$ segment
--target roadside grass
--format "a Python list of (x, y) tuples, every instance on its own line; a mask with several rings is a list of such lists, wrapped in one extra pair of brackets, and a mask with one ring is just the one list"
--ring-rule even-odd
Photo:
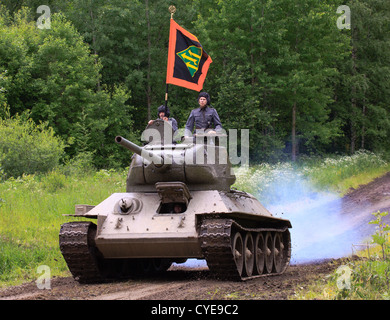
[(372, 214), (377, 218), (371, 221), (372, 224), (378, 224), (377, 231), (373, 234), (371, 243), (365, 248), (359, 251), (352, 257), (343, 259), (342, 263), (334, 272), (310, 285), (309, 287), (302, 291), (296, 290), (295, 294), (288, 298), (292, 300), (390, 300), (390, 228), (388, 224), (383, 222), (380, 216), (384, 217), (388, 215), (388, 212), (377, 212)]
[(97, 172), (80, 173), (69, 175), (64, 174), (62, 170), (58, 169), (45, 175), (25, 175), (17, 179), (9, 179), (0, 183), (0, 287), (37, 279), (37, 266), (46, 265), (50, 267), (51, 276), (70, 275), (59, 249), (58, 235), (61, 224), (76, 219), (62, 214), (72, 214), (76, 204), (97, 204), (115, 192), (125, 192), (126, 171), (113, 171), (101, 170)]
[(390, 171), (390, 164), (381, 156), (368, 151), (357, 151), (353, 156), (341, 156), (322, 159), (316, 158), (308, 158), (302, 161), (298, 169), (307, 177), (311, 180), (315, 188), (322, 190), (326, 190), (338, 193), (341, 196), (348, 192), (350, 188), (357, 188), (361, 185), (366, 184), (376, 178)]
[[(50, 269), (52, 277), (70, 275), (68, 269), (59, 249), (58, 240), (58, 235), (61, 224), (76, 219), (62, 214), (73, 214), (75, 204), (87, 204), (96, 205), (105, 199), (113, 193), (125, 191), (127, 170), (103, 170), (97, 171), (89, 170), (85, 171), (72, 168), (59, 168), (45, 175), (25, 175), (16, 179), (10, 179), (0, 182), (0, 287), (8, 286), (36, 280), (39, 276), (36, 269), (41, 265), (47, 265)], [(251, 193), (258, 197), (263, 202), (262, 196), (266, 198), (266, 192), (275, 177), (281, 178), (287, 181), (298, 178), (304, 180), (308, 180), (318, 190), (336, 191), (341, 195), (348, 191), (351, 187), (356, 188), (360, 184), (366, 183), (390, 170), (390, 164), (377, 155), (367, 152), (360, 152), (355, 156), (350, 157), (316, 158), (307, 158), (296, 164), (286, 163), (253, 165), (247, 171), (239, 167), (236, 171), (237, 180), (234, 187)], [(273, 200), (265, 198), (265, 202)]]

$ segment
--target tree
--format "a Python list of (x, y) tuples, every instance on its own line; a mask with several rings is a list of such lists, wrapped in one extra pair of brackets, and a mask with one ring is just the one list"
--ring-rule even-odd
[[(299, 139), (303, 142), (306, 147), (317, 149), (322, 145), (326, 145), (339, 135), (339, 120), (330, 118), (333, 90), (331, 84), (338, 75), (337, 62), (342, 59), (347, 47), (347, 41), (342, 36), (336, 27), (336, 7), (317, 1), (309, 1), (297, 4), (286, 1), (277, 1), (288, 14), (284, 18), (280, 17), (281, 24), (287, 29), (283, 38), (287, 45), (288, 50), (283, 58), (283, 72), (279, 75), (277, 92), (281, 103), (285, 107), (280, 110), (281, 117), (285, 117), (284, 121), (291, 124), (291, 154), (292, 160), (296, 159)], [(289, 112), (291, 120), (287, 119)]]
[[(385, 0), (352, 0), (347, 3), (352, 13), (352, 30), (338, 30), (336, 20), (341, 16), (335, 11), (341, 3), (337, 0), (321, 1), (311, 0), (297, 3), (286, 0), (195, 0), (191, 2), (180, 0), (136, 0), (132, 1), (72, 0), (64, 2), (49, 0), (53, 21), (51, 30), (37, 30), (36, 25), (38, 0), (21, 0), (5, 3), (15, 14), (0, 13), (0, 74), (4, 76), (1, 85), (0, 100), (9, 105), (12, 115), (29, 108), (35, 121), (47, 120), (57, 133), (68, 140), (67, 152), (69, 156), (84, 152), (93, 152), (96, 164), (102, 166), (125, 161), (125, 152), (116, 159), (109, 135), (117, 135), (115, 131), (128, 132), (132, 139), (144, 128), (149, 118), (154, 118), (156, 109), (164, 100), (169, 24), (168, 6), (174, 4), (178, 10), (173, 18), (186, 29), (196, 35), (213, 60), (203, 89), (211, 94), (212, 104), (217, 108), (225, 129), (250, 129), (250, 147), (252, 161), (277, 160), (288, 157), (296, 159), (300, 153), (343, 152), (364, 148), (372, 150), (386, 150), (390, 130), (389, 107), (389, 2)], [(179, 87), (169, 86), (169, 108), (182, 128), (191, 109), (196, 106), (197, 92)], [(30, 10), (16, 11), (23, 5), (29, 6)]]
[(204, 46), (213, 60), (205, 85), (206, 89), (210, 92), (225, 128), (244, 129), (250, 129), (250, 140), (251, 158), (259, 161), (278, 157), (283, 146), (281, 135), (275, 132), (274, 124), (278, 116), (270, 102), (269, 98), (272, 90), (271, 77), (267, 69), (270, 59), (278, 59), (270, 52), (279, 52), (280, 48), (281, 32), (274, 27), (273, 10), (266, 1), (197, 1), (199, 15), (196, 25), (196, 31)]
[[(219, 92), (218, 106), (223, 106), (222, 117), (228, 126), (238, 124), (249, 128), (257, 146), (261, 146), (261, 141), (269, 141), (271, 137), (274, 143), (269, 146), (271, 150), (276, 147), (281, 148), (281, 141), (291, 140), (291, 156), (294, 161), (298, 152), (298, 140), (302, 141), (302, 147), (315, 149), (327, 144), (339, 134), (339, 121), (330, 118), (333, 89), (330, 83), (337, 75), (336, 62), (341, 58), (347, 44), (336, 28), (336, 9), (332, 6), (313, 1), (298, 4), (283, 0), (273, 1), (226, 1), (213, 3), (209, 1), (199, 1), (199, 5), (207, 8), (199, 19), (199, 29), (206, 37), (207, 41), (204, 45), (211, 48), (210, 52), (215, 63), (214, 67), (218, 76), (211, 80), (214, 91)], [(234, 100), (226, 92), (234, 92), (236, 96)], [(257, 149), (252, 141), (252, 150)], [(238, 116), (231, 118), (232, 112)]]
[(389, 1), (375, 0), (368, 1), (350, 1), (352, 25), (350, 39), (352, 48), (351, 57), (351, 62), (346, 70), (348, 76), (345, 82), (349, 92), (348, 96), (350, 100), (349, 106), (350, 146), (350, 152), (354, 153), (357, 148), (369, 149), (373, 150), (383, 148), (384, 144), (388, 144), (388, 136), (390, 132), (389, 110), (390, 96), (390, 82), (388, 78), (390, 70), (389, 45), (390, 5)]
[[(110, 93), (105, 88), (98, 88), (101, 66), (98, 57), (90, 53), (89, 47), (71, 23), (62, 14), (53, 14), (51, 18), (51, 30), (39, 30), (33, 21), (29, 21), (27, 11), (23, 9), (15, 15), (8, 25), (4, 22), (0, 25), (0, 70), (7, 70), (7, 84), (5, 88), (6, 103), (10, 106), (11, 115), (31, 109), (31, 117), (35, 122), (46, 121), (68, 144), (66, 149), (68, 156), (73, 156), (78, 152), (85, 151), (94, 152), (97, 148), (104, 149), (106, 137), (104, 133), (111, 130), (107, 127), (113, 123), (121, 122), (121, 126), (115, 128), (120, 132), (127, 132), (132, 123), (131, 107), (125, 104), (129, 98), (129, 91), (119, 90)], [(110, 164), (106, 155), (107, 151), (96, 152), (95, 163), (105, 167)], [(116, 116), (124, 117), (119, 121), (116, 120)], [(116, 132), (111, 139), (113, 145)], [(124, 112), (118, 112), (122, 107)]]

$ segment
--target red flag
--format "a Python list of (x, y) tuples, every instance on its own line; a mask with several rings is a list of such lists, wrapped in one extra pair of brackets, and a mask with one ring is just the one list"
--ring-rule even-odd
[(196, 36), (195, 36), (180, 26), (171, 18), (170, 26), (170, 30), (168, 54), (167, 72), (166, 83), (175, 85), (198, 91), (202, 89), (209, 67), (212, 62), (211, 57), (204, 51), (202, 46)]

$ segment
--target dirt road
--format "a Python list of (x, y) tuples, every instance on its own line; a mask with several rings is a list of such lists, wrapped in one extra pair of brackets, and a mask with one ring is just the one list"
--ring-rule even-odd
[(192, 270), (185, 270), (179, 267), (173, 268), (165, 274), (146, 279), (135, 279), (111, 283), (81, 285), (70, 277), (51, 279), (51, 290), (43, 289), (38, 289), (35, 283), (30, 283), (20, 286), (9, 288), (0, 292), (0, 299), (7, 300), (71, 300), (75, 299), (82, 300), (180, 300), (243, 299), (271, 299), (284, 300), (301, 290), (316, 279), (323, 278), (340, 265), (339, 260), (313, 264), (292, 266), (281, 276), (259, 278), (245, 282), (221, 281), (211, 277), (207, 268)]
[[(294, 298), (295, 294), (306, 288), (315, 281), (323, 279), (344, 262), (338, 258), (305, 264), (291, 265), (282, 276), (263, 277), (244, 282), (222, 281), (211, 277), (207, 267), (190, 269), (177, 266), (171, 267), (167, 273), (149, 278), (132, 279), (111, 283), (81, 285), (71, 277), (51, 279), (50, 289), (38, 289), (35, 282), (28, 283), (23, 285), (0, 290), (0, 300), (137, 300), (185, 300), (240, 299), (264, 299), (283, 300)], [(342, 215), (349, 217), (355, 232), (360, 234), (362, 238), (373, 233), (373, 226), (368, 224), (372, 217), (371, 213), (377, 211), (390, 211), (390, 172), (368, 184), (350, 192), (342, 200)]]

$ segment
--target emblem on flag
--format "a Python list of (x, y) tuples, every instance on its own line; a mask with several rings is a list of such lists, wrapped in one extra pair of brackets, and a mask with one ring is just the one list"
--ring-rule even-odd
[(176, 54), (184, 61), (186, 65), (192, 77), (193, 77), (198, 70), (199, 66), (199, 63), (201, 59), (202, 53), (202, 47), (191, 46), (186, 49)]

